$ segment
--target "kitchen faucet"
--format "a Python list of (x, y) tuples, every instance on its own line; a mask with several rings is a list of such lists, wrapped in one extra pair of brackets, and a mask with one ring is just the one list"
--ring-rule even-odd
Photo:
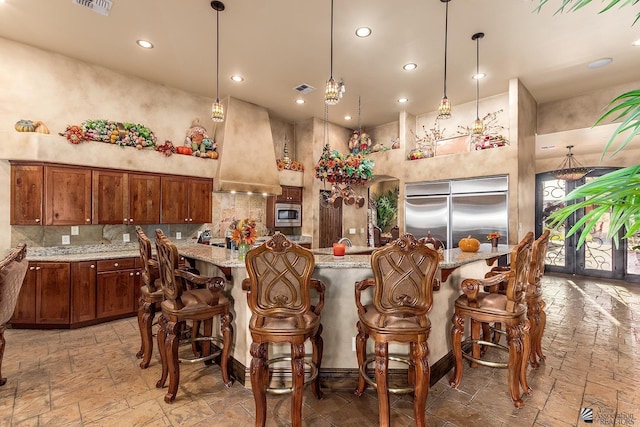
[(345, 243), (347, 247), (352, 247), (352, 243), (349, 238), (345, 237), (344, 237), (340, 239), (339, 238), (338, 243)]

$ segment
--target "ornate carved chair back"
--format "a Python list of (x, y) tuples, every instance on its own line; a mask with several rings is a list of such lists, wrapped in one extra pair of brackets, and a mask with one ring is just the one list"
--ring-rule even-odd
[(412, 234), (405, 234), (400, 238), (373, 252), (371, 258), (371, 264), (376, 284), (373, 303), (377, 311), (384, 315), (402, 315), (425, 316), (432, 307), (432, 292), (439, 261), (438, 252), (422, 244)]
[(395, 240), (399, 238), (399, 228), (397, 225), (391, 228), (391, 235), (393, 240)]
[[(28, 268), (28, 262), (26, 259), (26, 243), (21, 243), (8, 254), (0, 263), (0, 331), (13, 314), (19, 293)], [(3, 353), (0, 348), (0, 355)]]
[(141, 274), (142, 283), (147, 286), (149, 292), (153, 292), (157, 290), (155, 285), (155, 281), (158, 275), (157, 270), (157, 262), (152, 259), (152, 249), (151, 242), (140, 226), (136, 225), (136, 229), (137, 237), (139, 245), (139, 249), (142, 269)]
[(533, 232), (528, 232), (516, 247), (512, 250), (510, 262), (511, 268), (506, 290), (507, 301), (506, 310), (513, 313), (517, 309), (518, 305), (523, 303), (525, 298), (528, 284), (527, 280), (527, 276), (529, 269), (531, 250), (534, 238)]
[(381, 245), (381, 229), (377, 226), (374, 225), (373, 228), (373, 233), (374, 247), (380, 247)]
[(184, 288), (183, 279), (174, 273), (178, 266), (179, 255), (176, 246), (165, 236), (161, 229), (156, 229), (155, 236), (155, 240), (158, 263), (158, 267), (161, 285), (166, 300), (172, 305), (174, 309), (182, 309), (184, 306), (181, 299), (181, 295)]
[(550, 234), (550, 230), (545, 230), (533, 244), (532, 249), (531, 262), (529, 267), (528, 282), (529, 286), (527, 292), (529, 292), (533, 295), (541, 294), (541, 288), (540, 281), (544, 273), (546, 256)]
[(309, 290), (311, 285), (311, 277), (314, 269), (315, 263), (313, 254), (308, 250), (292, 243), (282, 234), (278, 233), (260, 246), (249, 251), (245, 259), (250, 285), (250, 292), (248, 296), (248, 304), (250, 309), (257, 317), (259, 326), (263, 321), (265, 317), (274, 317), (278, 318), (302, 316), (312, 309)]
[(428, 246), (437, 251), (437, 250), (441, 249), (445, 250), (445, 246), (444, 243), (440, 240), (436, 238), (434, 238), (428, 230), (427, 235), (427, 236), (420, 239), (420, 243), (421, 243)]

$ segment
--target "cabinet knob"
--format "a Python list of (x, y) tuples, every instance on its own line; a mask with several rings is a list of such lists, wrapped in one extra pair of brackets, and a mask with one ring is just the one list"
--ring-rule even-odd
[(37, 217), (35, 220), (36, 223), (39, 223), (40, 221), (39, 217), (38, 219)]
[(86, 220), (87, 223), (91, 222), (91, 220), (92, 219), (88, 218)]
[(140, 275), (140, 272), (136, 272), (135, 275), (138, 276)]
[(132, 219), (131, 217), (129, 220), (130, 223), (134, 221), (133, 217)]
[(96, 268), (94, 267), (96, 266), (92, 264), (90, 267), (92, 269)]
[(190, 219), (186, 218), (185, 217), (184, 222), (188, 222), (189, 220)]
[(189, 222), (193, 222), (193, 219), (191, 218), (189, 218)]
[(39, 267), (36, 267), (36, 270), (41, 270), (41, 267), (37, 266)]
[(117, 267), (120, 265), (118, 263), (114, 263), (114, 266)]
[(132, 272), (128, 275), (133, 276), (134, 276), (134, 273)]
[(126, 218), (124, 218), (123, 221), (123, 223), (128, 223), (128, 219)]
[(34, 271), (36, 268), (32, 266), (33, 267), (29, 267), (30, 272), (31, 271)]

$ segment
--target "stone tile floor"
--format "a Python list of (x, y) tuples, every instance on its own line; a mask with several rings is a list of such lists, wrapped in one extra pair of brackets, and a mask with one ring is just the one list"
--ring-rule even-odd
[[(543, 341), (546, 361), (538, 370), (529, 370), (529, 384), (534, 390), (533, 396), (524, 397), (525, 407), (516, 411), (507, 394), (506, 370), (486, 368), (471, 369), (466, 366), (460, 389), (449, 388), (446, 376), (431, 388), (427, 401), (427, 426), (558, 426), (587, 425), (579, 417), (581, 408), (593, 408), (593, 425), (640, 425), (640, 285), (627, 283), (548, 274), (544, 279), (544, 296), (547, 303), (547, 326)], [(139, 346), (139, 336), (135, 317), (77, 330), (6, 330), (7, 345), (2, 369), (9, 382), (0, 389), (0, 426), (246, 426), (254, 424), (254, 405), (251, 390), (236, 383), (228, 390), (222, 384), (218, 366), (184, 365), (181, 371), (181, 384), (176, 401), (170, 405), (163, 402), (164, 391), (154, 388), (159, 375), (159, 360), (156, 353), (148, 370), (140, 370), (135, 354)], [(377, 398), (371, 389), (359, 399), (352, 394), (353, 385), (348, 384), (343, 390), (325, 390), (325, 398), (319, 401), (306, 389), (303, 412), (304, 424), (310, 426), (373, 426), (378, 424)], [(268, 426), (289, 426), (289, 395), (268, 397)], [(392, 425), (397, 426), (414, 426), (411, 396), (392, 396)]]

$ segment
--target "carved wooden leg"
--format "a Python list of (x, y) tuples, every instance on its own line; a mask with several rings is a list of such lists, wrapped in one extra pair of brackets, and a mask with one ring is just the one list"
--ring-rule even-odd
[(531, 350), (528, 357), (528, 362), (532, 367), (536, 368), (540, 367), (536, 357), (537, 353), (536, 344), (537, 346), (537, 337), (539, 329), (540, 320), (539, 311), (539, 305), (537, 300), (532, 299), (527, 301), (527, 317), (529, 321), (530, 325), (530, 331), (529, 331), (531, 342)]
[(546, 325), (546, 311), (545, 313), (546, 302), (540, 298), (539, 305), (539, 321), (536, 339), (535, 348), (535, 352), (541, 360), (545, 360), (546, 358), (542, 351), (542, 338)]
[(161, 376), (156, 385), (157, 388), (161, 388), (165, 385), (168, 374), (167, 352), (165, 344), (166, 340), (167, 326), (168, 319), (162, 314), (161, 314), (158, 321), (158, 328), (157, 337), (158, 349), (160, 356), (162, 369), (161, 372)]
[(453, 376), (450, 380), (450, 386), (457, 388), (461, 380), (463, 369), (462, 347), (461, 343), (464, 330), (464, 324), (465, 322), (464, 317), (459, 316), (455, 312), (451, 320), (453, 324), (451, 330), (452, 350), (454, 358), (454, 372)]
[(144, 303), (142, 308), (143, 312), (143, 317), (139, 320), (142, 339), (142, 347), (143, 359), (140, 364), (141, 369), (146, 369), (149, 365), (153, 351), (152, 325), (156, 309), (156, 303)]
[(2, 386), (6, 384), (7, 379), (2, 377), (2, 364), (3, 358), (6, 342), (4, 336), (5, 329), (5, 325), (0, 325), (0, 386)]
[(522, 329), (523, 346), (520, 376), (520, 384), (522, 388), (527, 395), (532, 395), (532, 389), (528, 386), (527, 377), (527, 372), (529, 356), (531, 349), (530, 322), (525, 317), (524, 324), (519, 325)]
[(232, 321), (233, 317), (231, 313), (226, 313), (221, 316), (221, 331), (223, 338), (223, 346), (220, 364), (223, 381), (226, 387), (231, 387), (232, 382), (229, 376), (229, 363), (231, 348), (233, 340), (233, 332)]
[(252, 357), (250, 368), (250, 374), (252, 390), (254, 398), (256, 414), (255, 427), (264, 427), (266, 422), (266, 385), (265, 378), (266, 376), (264, 372), (268, 370), (266, 348), (264, 344), (254, 342), (251, 344), (250, 353)]
[(501, 333), (497, 331), (503, 330), (502, 329), (502, 325), (500, 322), (496, 322), (495, 324), (494, 322), (493, 342), (497, 344), (499, 343), (501, 337)]
[(379, 411), (379, 422), (381, 427), (390, 427), (390, 407), (388, 389), (388, 380), (387, 376), (388, 368), (388, 342), (379, 342), (375, 341), (375, 354), (376, 358), (375, 365), (375, 374), (377, 386), (377, 391)]
[(516, 408), (520, 408), (524, 406), (524, 403), (521, 398), (520, 391), (521, 366), (523, 359), (523, 354), (522, 329), (517, 325), (515, 326), (507, 326), (507, 341), (509, 349), (508, 378), (508, 387), (511, 398)]
[[(200, 350), (200, 357), (208, 357), (211, 353), (211, 340), (204, 340), (198, 342)], [(203, 321), (203, 330), (202, 337), (212, 337), (212, 333), (213, 319), (208, 319)], [(213, 364), (213, 360), (204, 361), (205, 365), (209, 365)]]
[[(358, 364), (360, 370), (366, 370), (366, 366), (363, 367), (366, 359), (366, 343), (368, 339), (368, 335), (364, 331), (362, 326), (360, 322), (357, 323), (358, 334), (356, 338), (356, 353)], [(361, 396), (365, 389), (367, 384), (362, 375), (363, 374), (359, 374), (358, 384), (357, 388), (354, 393), (357, 396)]]
[(430, 369), (428, 361), (429, 352), (427, 338), (419, 337), (420, 341), (416, 343), (412, 347), (412, 361), (415, 366), (416, 376), (414, 394), (414, 416), (416, 427), (425, 427), (425, 417), (426, 403), (430, 379)]
[(323, 353), (323, 340), (321, 335), (323, 328), (322, 324), (320, 324), (318, 330), (315, 335), (312, 339), (312, 360), (316, 367), (318, 371), (318, 375), (311, 385), (312, 392), (317, 399), (323, 399), (323, 394), (320, 387), (320, 378), (319, 371), (320, 371)]
[(191, 344), (193, 353), (195, 357), (202, 357), (202, 349), (201, 342), (194, 340), (200, 336), (200, 321), (194, 320), (192, 323), (191, 337), (193, 340)]
[(304, 385), (304, 375), (305, 371), (304, 356), (305, 355), (304, 342), (300, 343), (292, 343), (291, 346), (292, 359), (291, 363), (292, 367), (292, 384), (291, 407), (292, 427), (300, 427), (302, 424), (302, 405)]
[(136, 354), (136, 358), (142, 358), (144, 354), (145, 344), (144, 339), (145, 341), (144, 332), (143, 320), (144, 311), (145, 297), (141, 296), (139, 299), (139, 305), (137, 313), (138, 324), (141, 337), (141, 343), (140, 350)]
[(169, 321), (167, 325), (167, 331), (165, 344), (166, 352), (166, 356), (169, 374), (169, 387), (164, 399), (166, 403), (172, 403), (176, 396), (180, 379), (180, 364), (178, 358), (179, 336), (180, 338), (184, 322)]
[[(482, 338), (484, 341), (491, 342), (492, 338), (491, 337), (491, 325), (488, 323), (482, 323)], [(482, 345), (481, 348), (481, 358), (485, 354), (488, 349), (488, 345)]]
[[(407, 373), (408, 377), (408, 385), (412, 387), (415, 386), (416, 376), (416, 370), (414, 365), (416, 365), (413, 363), (408, 365), (408, 371)], [(414, 347), (416, 346), (416, 342), (411, 341), (413, 342), (410, 342), (410, 347), (409, 354), (412, 359), (414, 355), (414, 354), (417, 350)]]
[[(471, 318), (470, 323), (472, 346), (472, 356), (478, 360), (481, 356), (481, 351), (480, 344), (476, 341), (480, 340), (481, 327), (481, 323)], [(471, 368), (477, 368), (478, 364), (473, 361), (469, 362)]]

